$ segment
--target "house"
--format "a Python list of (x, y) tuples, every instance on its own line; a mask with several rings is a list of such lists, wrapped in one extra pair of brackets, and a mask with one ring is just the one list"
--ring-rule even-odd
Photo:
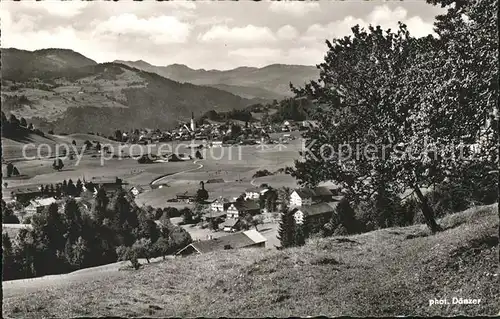
[(294, 190), (290, 196), (290, 206), (300, 206), (311, 205), (318, 202), (325, 201), (331, 201), (333, 194), (328, 188), (324, 187), (317, 187), (313, 188), (302, 188)]
[(26, 214), (22, 217), (24, 218), (32, 216), (37, 213), (41, 213), (44, 209), (51, 205), (51, 204), (56, 203), (56, 199), (54, 197), (51, 197), (47, 198), (37, 199), (31, 200), (29, 205), (25, 207), (25, 210)]
[(205, 183), (210, 184), (219, 183), (223, 183), (225, 182), (224, 179), (220, 178), (215, 178), (217, 179), (211, 179), (207, 180), (207, 182)]
[[(223, 230), (225, 232), (233, 232), (238, 230), (240, 226), (240, 220), (238, 219), (232, 218), (228, 218), (223, 223), (219, 224), (219, 229)], [(227, 217), (227, 213), (226, 216)]]
[(142, 187), (140, 186), (131, 186), (127, 187), (127, 192), (132, 194), (134, 197), (141, 193), (145, 191), (146, 190)]
[(265, 246), (266, 238), (256, 230), (249, 230), (247, 231), (241, 232), (221, 237), (203, 241), (194, 242), (188, 245), (177, 252), (176, 255), (185, 256), (193, 254), (200, 254), (223, 250), (247, 248), (264, 248)]
[(297, 207), (292, 210), (295, 221), (298, 224), (302, 224), (307, 223), (310, 230), (314, 232), (320, 229), (324, 224), (328, 222), (334, 213), (336, 213), (336, 210), (340, 202), (324, 202), (306, 206)]
[(221, 141), (212, 141), (210, 144), (211, 147), (222, 147), (223, 142)]
[(305, 128), (319, 128), (319, 122), (314, 120), (304, 120), (303, 122), (302, 120), (301, 126)]
[(258, 202), (253, 200), (244, 200), (242, 201), (237, 201), (233, 203), (228, 207), (227, 212), (227, 217), (230, 218), (238, 219), (238, 218), (248, 214), (253, 215), (260, 213), (260, 207)]
[(126, 185), (125, 184), (120, 178), (116, 177), (117, 178), (98, 178), (100, 179), (93, 178), (90, 182), (86, 184), (87, 189), (88, 188), (88, 184), (91, 183), (95, 186), (98, 186), (94, 188), (96, 192), (98, 188), (103, 188), (108, 195), (113, 194), (122, 189), (122, 185)]
[(6, 224), (2, 223), (2, 233), (6, 233), (8, 234), (10, 238), (15, 238), (22, 229), (32, 230), (33, 228), (34, 227), (30, 224)]
[(264, 187), (256, 187), (252, 188), (249, 188), (245, 190), (245, 199), (259, 199), (261, 195), (265, 194), (268, 190), (268, 188)]
[(212, 202), (210, 205), (211, 210), (215, 212), (222, 211), (226, 211), (232, 203), (228, 199), (224, 198), (221, 197)]
[(32, 187), (28, 188), (19, 188), (11, 192), (12, 198), (16, 201), (20, 202), (21, 203), (27, 203), (33, 199), (37, 198), (42, 196), (42, 192), (40, 188)]
[(186, 192), (176, 194), (176, 198), (179, 200), (185, 201), (187, 203), (193, 202), (196, 199), (197, 193), (196, 191), (184, 191)]
[(224, 217), (225, 218), (227, 213), (224, 211), (210, 211), (202, 215), (202, 220), (205, 221), (211, 221), (213, 220), (221, 222), (224, 221)]

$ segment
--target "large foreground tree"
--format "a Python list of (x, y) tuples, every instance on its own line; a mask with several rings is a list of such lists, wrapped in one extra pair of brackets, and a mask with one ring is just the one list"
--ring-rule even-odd
[[(351, 198), (371, 200), (381, 193), (400, 194), (411, 188), (419, 198), (426, 223), (433, 232), (440, 230), (431, 208), (421, 190), (467, 171), (471, 167), (495, 167), (498, 163), (498, 136), (492, 133), (492, 129), (483, 127), (486, 118), (495, 107), (497, 79), (496, 53), (497, 47), (494, 14), (489, 12), (486, 19), (479, 12), (496, 8), (496, 1), (486, 0), (481, 2), (473, 1), (459, 12), (453, 8), (435, 24), (438, 37), (413, 38), (402, 23), (395, 32), (371, 26), (366, 31), (355, 25), (352, 30), (354, 35), (326, 42), (329, 48), (324, 63), (319, 64), (320, 78), (295, 91), (298, 96), (312, 98), (319, 106), (314, 116), (321, 124), (321, 128), (305, 134), (307, 141), (302, 160), (296, 162), (296, 170), (292, 173), (304, 184), (313, 185), (326, 180), (333, 180), (344, 187)], [(485, 129), (490, 133), (481, 143), (477, 135)], [(457, 35), (450, 31), (455, 26)], [(480, 81), (481, 71), (486, 74)], [(483, 168), (478, 175), (484, 174)]]

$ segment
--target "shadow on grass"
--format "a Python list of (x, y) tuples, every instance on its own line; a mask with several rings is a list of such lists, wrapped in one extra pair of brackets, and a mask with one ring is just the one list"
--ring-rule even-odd
[(354, 244), (359, 245), (360, 243), (354, 240), (348, 239), (350, 238), (341, 237), (339, 238), (335, 238), (336, 241), (342, 243), (350, 243)]
[[(333, 258), (327, 257), (320, 257), (310, 261), (310, 264), (313, 265), (339, 265), (340, 263), (340, 262)], [(338, 270), (337, 268), (336, 270)]]
[[(8, 136), (8, 138), (14, 141), (26, 144), (31, 143), (32, 143), (36, 140), (31, 137), (33, 133), (28, 131), (24, 132), (24, 131), (15, 136)], [(39, 136), (42, 138), (45, 138), (49, 140), (54, 141), (52, 138), (46, 135), (47, 136), (36, 135)]]
[(31, 177), (25, 174), (21, 174), (17, 176), (5, 177), (4, 178), (5, 181), (14, 180), (21, 180), (28, 179)]
[(418, 238), (428, 237), (430, 234), (430, 233), (423, 231), (424, 232), (419, 232), (414, 234), (410, 234), (405, 237), (405, 239), (409, 239)]

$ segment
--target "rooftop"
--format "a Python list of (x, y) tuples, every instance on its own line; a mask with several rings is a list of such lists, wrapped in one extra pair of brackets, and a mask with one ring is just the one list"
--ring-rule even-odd
[(254, 230), (247, 230), (249, 231), (240, 232), (233, 234), (209, 240), (204, 241), (194, 242), (190, 245), (194, 248), (200, 253), (206, 253), (218, 250), (223, 250), (229, 247), (232, 249), (236, 249), (245, 247), (265, 242), (266, 238), (259, 233), (258, 231)]
[(54, 203), (56, 203), (56, 199), (53, 197), (48, 197), (50, 198), (45, 198), (33, 200), (30, 201), (30, 205), (34, 206), (35, 207), (43, 207), (48, 206)]
[(249, 192), (257, 192), (259, 193), (263, 191), (267, 191), (269, 189), (266, 187), (252, 187), (254, 188), (249, 188), (244, 191)]
[(295, 190), (300, 197), (303, 198), (307, 198), (323, 196), (331, 196), (333, 195), (331, 191), (326, 187), (316, 187), (314, 188), (300, 188)]
[(295, 208), (294, 211), (300, 211), (304, 213), (307, 216), (319, 215), (331, 212), (334, 212), (339, 203), (340, 202), (330, 202), (326, 203), (320, 203), (308, 206), (304, 206)]
[(10, 193), (14, 194), (26, 194), (40, 192), (40, 189), (36, 187), (24, 187), (20, 188), (17, 188)]
[(235, 207), (239, 210), (255, 210), (260, 209), (260, 206), (258, 202), (253, 200), (247, 200), (243, 201), (236, 201), (234, 204)]

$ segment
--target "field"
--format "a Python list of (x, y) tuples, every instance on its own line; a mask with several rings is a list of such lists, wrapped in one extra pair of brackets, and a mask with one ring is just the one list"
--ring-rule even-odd
[(20, 88), (14, 91), (3, 90), (1, 94), (10, 95), (23, 95), (27, 97), (31, 104), (12, 110), (13, 114), (27, 118), (38, 117), (54, 120), (63, 116), (65, 111), (70, 107), (84, 107), (88, 106), (99, 107), (115, 107), (126, 108), (126, 99), (122, 92), (123, 89), (144, 87), (148, 84), (143, 79), (134, 72), (124, 69), (124, 73), (116, 75), (116, 79), (98, 79), (94, 76), (92, 76), (81, 79), (77, 82), (71, 82), (64, 80), (58, 80), (58, 87), (51, 91), (29, 88)]
[[(279, 251), (272, 249), (253, 249), (216, 252), (202, 255), (172, 259), (147, 265), (138, 271), (94, 270), (65, 275), (63, 282), (55, 279), (34, 279), (30, 282), (11, 282), (4, 285), (3, 316), (13, 318), (70, 317), (76, 316), (221, 317), (257, 317), (263, 314), (274, 317), (301, 316), (385, 316), (412, 315), (422, 316), (475, 315), (498, 315), (500, 290), (498, 271), (498, 204), (470, 209), (438, 220), (445, 230), (434, 235), (430, 234), (424, 224), (401, 228), (390, 228), (353, 236), (312, 239), (303, 247)], [(453, 297), (482, 299), (478, 305), (464, 305), (452, 304)], [(450, 304), (429, 306), (429, 299), (446, 298)]]
[[(1, 189), (4, 200), (10, 200), (12, 190), (25, 186), (37, 187), (43, 184), (55, 184), (71, 178), (74, 182), (78, 179), (89, 181), (95, 178), (121, 178), (131, 185), (145, 186), (146, 191), (136, 196), (136, 203), (140, 206), (150, 205), (155, 208), (175, 207), (179, 209), (193, 205), (182, 202), (166, 202), (178, 193), (197, 190), (200, 186), (200, 181), (204, 181), (211, 200), (221, 197), (232, 198), (237, 197), (251, 187), (265, 183), (276, 188), (283, 187), (296, 187), (295, 179), (285, 173), (253, 179), (256, 171), (266, 169), (272, 172), (287, 166), (293, 166), (294, 160), (298, 158), (300, 143), (298, 139), (289, 144), (283, 145), (224, 147), (202, 149), (203, 159), (178, 162), (140, 164), (134, 159), (126, 156), (135, 155), (149, 148), (153, 154), (170, 150), (184, 154), (189, 154), (194, 158), (195, 152), (181, 142), (165, 143), (154, 146), (134, 145), (120, 145), (104, 138), (86, 134), (73, 134), (66, 136), (55, 135), (44, 138), (32, 136), (34, 145), (63, 143), (71, 145), (72, 140), (76, 140), (77, 146), (82, 145), (85, 140), (96, 141), (112, 145), (115, 151), (121, 146), (125, 158), (112, 158), (101, 161), (101, 155), (96, 152), (86, 153), (80, 160), (77, 156), (72, 160), (63, 157), (65, 167), (60, 171), (55, 171), (52, 167), (53, 158), (36, 159), (27, 161), (12, 160), (23, 176), (19, 178), (4, 178), (3, 182), (8, 186)], [(186, 228), (195, 239), (205, 239), (207, 235), (218, 236), (225, 234), (194, 227)], [(276, 244), (276, 222), (260, 226), (267, 230), (263, 233), (273, 248)], [(23, 144), (4, 139), (10, 147), (11, 154), (19, 155)], [(224, 183), (205, 183), (211, 179), (223, 179)], [(150, 184), (161, 184), (161, 188), (149, 188)], [(275, 133), (275, 138), (281, 135)], [(5, 163), (2, 168), (5, 173)]]

